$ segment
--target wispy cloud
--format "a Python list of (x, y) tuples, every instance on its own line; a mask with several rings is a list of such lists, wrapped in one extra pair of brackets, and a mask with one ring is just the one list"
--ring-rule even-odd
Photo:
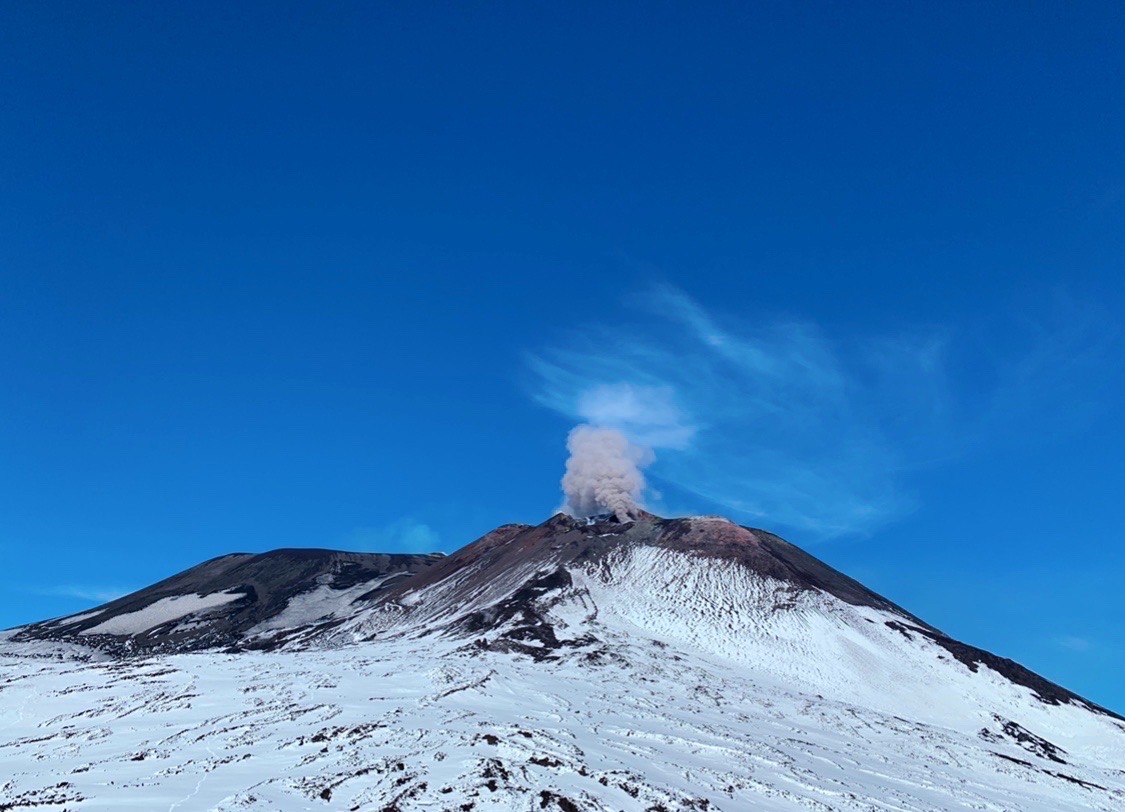
[[(527, 358), (533, 375), (532, 396), (540, 403), (572, 419), (616, 428), (658, 451), (653, 477), (746, 520), (797, 529), (807, 538), (868, 532), (912, 509), (915, 500), (903, 483), (903, 471), (963, 452), (1010, 403), (1035, 400), (1068, 358), (1080, 357), (1095, 365), (1106, 353), (1087, 330), (1047, 331), (1017, 353), (1008, 352), (1003, 363), (990, 364), (954, 342), (955, 330), (939, 327), (885, 336), (831, 335), (810, 319), (722, 318), (676, 288), (656, 285), (631, 301), (646, 314), (645, 325), (629, 330), (597, 324)], [(966, 399), (950, 371), (968, 353), (990, 379)]]
[(42, 587), (31, 587), (26, 590), (32, 594), (47, 596), (72, 598), (100, 604), (110, 602), (135, 590), (117, 587), (78, 585), (71, 584)]
[(980, 422), (980, 431), (994, 434), (1014, 422), (1030, 430), (1055, 433), (1083, 423), (1103, 407), (1102, 393), (1108, 380), (1120, 372), (1122, 334), (1117, 319), (1095, 304), (1079, 301), (1063, 293), (1054, 293), (1044, 306), (1028, 305), (1010, 322), (981, 335), (975, 345), (985, 348), (993, 379), (989, 400)]
[(1059, 647), (1072, 651), (1081, 652), (1089, 651), (1092, 647), (1091, 641), (1083, 637), (1071, 636), (1067, 636), (1056, 639), (1056, 642)]
[(359, 527), (347, 534), (343, 542), (348, 548), (367, 552), (405, 553), (428, 553), (440, 550), (440, 539), (438, 533), (429, 526), (410, 517), (406, 517), (380, 527)]
[(686, 448), (695, 435), (696, 429), (676, 404), (676, 394), (670, 386), (655, 386), (637, 385), (625, 382), (597, 385), (579, 395), (576, 407), (578, 416), (592, 424), (604, 426), (629, 425), (636, 439), (650, 446), (670, 448)]

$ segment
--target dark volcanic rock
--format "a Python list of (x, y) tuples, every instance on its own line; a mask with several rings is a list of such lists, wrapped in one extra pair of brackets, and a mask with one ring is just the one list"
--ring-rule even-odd
[(641, 511), (633, 521), (621, 522), (612, 517), (581, 521), (560, 513), (538, 526), (507, 525), (456, 552), (386, 591), (384, 599), (395, 603), (417, 589), (449, 579), (458, 585), (442, 599), (454, 605), (466, 604), (487, 590), (488, 585), (515, 570), (532, 573), (524, 585), (489, 609), (475, 612), (464, 621), (473, 633), (507, 626), (504, 637), (534, 636), (543, 651), (550, 652), (560, 645), (543, 617), (545, 593), (568, 586), (567, 566), (613, 567), (613, 553), (626, 545), (645, 545), (688, 553), (702, 559), (715, 558), (736, 562), (761, 575), (786, 583), (793, 591), (821, 591), (852, 605), (872, 607), (903, 619), (887, 623), (905, 635), (916, 634), (937, 643), (974, 672), (983, 664), (1016, 684), (1029, 688), (1040, 701), (1048, 704), (1075, 703), (1117, 718), (1122, 717), (1081, 697), (1014, 662), (953, 639), (892, 602), (793, 545), (766, 531), (743, 527), (718, 517), (665, 519)]
[[(550, 659), (581, 648), (588, 657), (611, 656), (589, 632), (567, 637), (553, 627), (549, 611), (575, 586), (570, 572), (581, 569), (612, 574), (621, 553), (638, 546), (676, 551), (698, 558), (702, 567), (712, 558), (734, 563), (783, 585), (771, 610), (787, 611), (802, 592), (825, 593), (854, 606), (869, 607), (892, 615), (885, 623), (909, 641), (933, 641), (973, 672), (984, 666), (1031, 691), (1042, 703), (1078, 703), (1097, 713), (1115, 715), (1009, 660), (957, 641), (849, 577), (771, 533), (740, 526), (719, 517), (665, 519), (641, 511), (628, 522), (609, 517), (579, 520), (559, 513), (540, 525), (505, 524), (448, 556), (351, 553), (312, 549), (285, 549), (259, 555), (236, 554), (214, 559), (100, 608), (96, 613), (31, 625), (19, 631), (14, 639), (48, 639), (81, 643), (122, 655), (223, 647), (271, 649), (378, 637), (381, 624), (364, 625), (369, 609), (406, 622), (422, 617), (420, 634), (447, 633), (475, 638), (474, 645)], [(223, 605), (159, 623), (134, 634), (89, 634), (105, 621), (141, 611), (160, 601), (219, 593), (238, 596)], [(319, 588), (331, 609), (311, 617), (295, 612), (272, 624), (268, 634), (250, 632), (264, 622), (277, 619), (295, 597)]]
[(611, 516), (600, 521), (578, 520), (560, 513), (539, 526), (505, 525), (387, 591), (386, 598), (392, 601), (404, 594), (441, 581), (457, 573), (465, 576), (453, 600), (468, 601), (491, 581), (514, 569), (533, 569), (545, 574), (567, 565), (612, 566), (611, 554), (625, 545), (643, 545), (685, 552), (703, 558), (718, 558), (737, 562), (762, 575), (787, 583), (794, 589), (826, 592), (852, 605), (862, 605), (892, 612), (936, 634), (940, 632), (883, 597), (784, 540), (765, 531), (746, 528), (720, 518), (688, 518), (666, 519), (641, 511), (635, 520), (622, 523)]
[[(281, 549), (262, 554), (230, 554), (203, 563), (142, 590), (110, 602), (76, 623), (66, 618), (26, 626), (15, 636), (17, 640), (60, 640), (92, 645), (114, 654), (143, 654), (172, 651), (186, 651), (239, 644), (251, 628), (282, 613), (292, 598), (320, 586), (340, 591), (370, 582), (373, 588), (356, 600), (372, 601), (399, 578), (410, 576), (444, 557), (440, 554), (386, 554), (342, 552), (319, 549)], [(144, 610), (162, 599), (228, 593), (242, 596), (218, 607), (156, 625), (137, 634), (92, 634), (88, 632), (111, 619)]]

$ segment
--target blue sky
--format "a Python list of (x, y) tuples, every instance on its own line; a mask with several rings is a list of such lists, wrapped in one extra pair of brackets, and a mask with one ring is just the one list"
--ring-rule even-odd
[(1122, 461), (1125, 151), (1123, 16), (1116, 4), (566, 4), (209, 5), (5, 3), (0, 21), (0, 626), (76, 611), (220, 554), (297, 545), (388, 550), (453, 549), (504, 521), (540, 522), (558, 505), (567, 431), (580, 420), (617, 426), (654, 449), (649, 505), (668, 514), (716, 512), (779, 532), (955, 636), (1011, 657), (1120, 712), (1124, 707)]

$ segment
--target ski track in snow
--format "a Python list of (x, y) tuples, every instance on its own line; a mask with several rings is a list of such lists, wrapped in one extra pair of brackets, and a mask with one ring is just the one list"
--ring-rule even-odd
[[(1046, 706), (986, 669), (974, 674), (930, 642), (887, 628), (886, 614), (819, 595), (792, 596), (782, 585), (721, 564), (700, 568), (688, 555), (642, 547), (595, 571), (572, 571), (573, 586), (544, 598), (552, 626), (570, 644), (544, 658), (479, 646), (473, 636), (420, 633), (457, 619), (438, 612), (443, 583), (414, 594), (407, 615), (380, 609), (347, 631), (373, 630), (380, 638), (332, 648), (266, 653), (200, 653), (109, 662), (80, 662), (70, 648), (0, 641), (0, 810), (145, 810), (239, 812), (274, 810), (537, 810), (628, 812), (718, 811), (865, 812), (971, 809), (992, 812), (1119, 812), (1125, 808), (1125, 725), (1074, 706)], [(994, 712), (1064, 748), (1061, 764), (1002, 732)], [(465, 611), (504, 597), (535, 573), (515, 573)], [(325, 611), (319, 594), (293, 607), (318, 617)], [(482, 636), (495, 643), (504, 630), (491, 630)]]

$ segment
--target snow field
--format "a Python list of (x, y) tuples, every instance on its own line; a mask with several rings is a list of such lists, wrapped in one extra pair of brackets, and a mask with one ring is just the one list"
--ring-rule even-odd
[(179, 595), (160, 599), (140, 610), (115, 616), (96, 626), (78, 633), (82, 635), (113, 634), (120, 635), (131, 635), (141, 633), (155, 627), (196, 613), (215, 608), (242, 598), (244, 594), (233, 592), (222, 592), (205, 595)]

